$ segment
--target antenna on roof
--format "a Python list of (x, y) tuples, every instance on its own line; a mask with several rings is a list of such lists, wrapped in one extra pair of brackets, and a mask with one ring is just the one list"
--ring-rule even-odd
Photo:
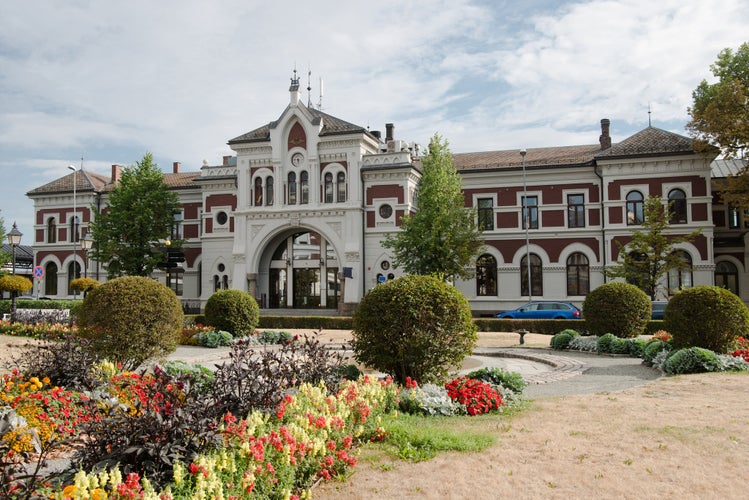
[(319, 82), (319, 94), (318, 109), (320, 110), (324, 109), (322, 107), (323, 87), (323, 81), (322, 77), (320, 77)]
[(311, 86), (310, 82), (311, 74), (311, 70), (308, 64), (308, 83), (307, 87), (308, 95), (308, 102), (307, 107), (310, 108), (311, 106)]
[(648, 127), (651, 127), (651, 106), (649, 101), (648, 106)]

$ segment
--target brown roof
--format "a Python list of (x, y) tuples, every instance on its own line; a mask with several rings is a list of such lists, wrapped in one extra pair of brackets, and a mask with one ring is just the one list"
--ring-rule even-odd
[[(319, 135), (321, 136), (354, 133), (363, 133), (367, 132), (365, 128), (345, 121), (313, 108), (306, 108), (313, 118), (311, 123), (318, 124), (322, 121), (323, 127)], [(251, 142), (262, 142), (270, 140), (270, 130), (278, 125), (280, 119), (246, 133), (228, 141), (228, 144), (244, 143)], [(287, 107), (282, 116), (289, 108)]]
[(653, 127), (648, 127), (624, 140), (598, 155), (598, 157), (607, 158), (664, 154), (694, 154), (694, 144), (692, 139), (684, 136)]
[[(583, 165), (591, 163), (597, 154), (601, 153), (600, 145), (594, 145), (571, 146), (528, 149), (525, 158), (525, 165), (530, 167), (537, 166), (568, 166)], [(518, 149), (512, 150), (453, 154), (453, 164), (458, 171), (487, 170), (518, 167), (522, 165), (523, 159)]]
[[(42, 186), (27, 192), (27, 196), (41, 195), (73, 192), (73, 179), (75, 175), (76, 183), (75, 188), (77, 192), (85, 192), (89, 191), (102, 192), (110, 192), (114, 186), (111, 182), (111, 178), (107, 176), (103, 176), (92, 172), (78, 170)], [(199, 188), (199, 186), (193, 181), (200, 176), (200, 172), (189, 172), (185, 173), (170, 173), (164, 174), (164, 181), (169, 188), (178, 189), (192, 187)]]
[(91, 191), (101, 191), (105, 186), (109, 182), (110, 178), (91, 172), (84, 170), (77, 170), (69, 174), (28, 192), (27, 196), (42, 194), (73, 192), (73, 181), (75, 178), (75, 189), (80, 192)]

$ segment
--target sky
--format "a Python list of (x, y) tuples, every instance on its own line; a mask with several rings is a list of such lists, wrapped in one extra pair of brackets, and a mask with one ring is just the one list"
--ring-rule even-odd
[(0, 213), (7, 232), (16, 220), (27, 245), (33, 244), (33, 204), (25, 193), (69, 173), (68, 164), (109, 176), (112, 164), (132, 165), (150, 151), (163, 171), (171, 171), (173, 162), (180, 161), (182, 171), (198, 171), (205, 160), (213, 166), (232, 153), (226, 141), (277, 119), (288, 104), (291, 72), (297, 68), (306, 101), (343, 120), (384, 133), (385, 123), (395, 123), (395, 138), (426, 145), (435, 132), (448, 140), (453, 153), (598, 143), (601, 118), (610, 118), (612, 139), (616, 143), (649, 125), (684, 135), (694, 88), (704, 79), (714, 81), (709, 68), (723, 48), (737, 49), (745, 40), (749, 3), (744, 0), (520, 0), (359, 0), (277, 1), (237, 0), (130, 0), (126, 2), (101, 0), (1, 0), (0, 9)]

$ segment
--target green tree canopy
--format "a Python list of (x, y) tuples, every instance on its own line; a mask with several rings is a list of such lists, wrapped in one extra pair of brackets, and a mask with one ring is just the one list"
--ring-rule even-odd
[(662, 198), (658, 196), (650, 196), (645, 202), (643, 213), (642, 231), (638, 230), (633, 231), (631, 240), (626, 246), (617, 241), (619, 249), (619, 264), (607, 268), (605, 272), (608, 277), (617, 278), (623, 278), (628, 282), (637, 286), (650, 296), (651, 300), (655, 300), (661, 279), (672, 269), (679, 269), (684, 266), (684, 262), (679, 252), (674, 251), (675, 245), (692, 240), (700, 233), (699, 229), (685, 235), (678, 235), (670, 234), (671, 205), (664, 206)]
[[(693, 106), (688, 109), (692, 120), (686, 125), (692, 136), (705, 146), (709, 143), (716, 144), (727, 158), (745, 159), (749, 140), (749, 43), (743, 43), (735, 52), (728, 47), (720, 52), (716, 61), (710, 68), (717, 81), (710, 84), (704, 79), (693, 92)], [(737, 208), (749, 209), (749, 170), (745, 167), (741, 172), (728, 178), (724, 186), (720, 187), (721, 195), (724, 202)]]
[(693, 92), (693, 106), (689, 108), (691, 119), (686, 128), (697, 138), (707, 143), (717, 144), (728, 158), (744, 158), (749, 141), (749, 43), (743, 43), (736, 52), (727, 47), (719, 53), (716, 62), (710, 67), (713, 75), (719, 80), (713, 84), (703, 80)]
[(461, 180), (452, 162), (452, 155), (447, 142), (436, 133), (430, 141), (427, 153), (422, 161), (422, 177), (419, 184), (415, 213), (404, 215), (401, 219), (400, 231), (386, 238), (382, 245), (393, 252), (394, 266), (403, 268), (407, 273), (424, 275), (435, 274), (446, 280), (457, 278), (469, 279), (475, 274), (475, 259), (483, 243), (480, 231), (477, 226), (475, 209), (466, 209)]
[(170, 191), (164, 181), (162, 172), (154, 162), (152, 154), (147, 152), (142, 160), (123, 170), (120, 182), (111, 193), (108, 207), (101, 213), (97, 213), (91, 226), (95, 244), (92, 250), (94, 259), (104, 264), (110, 278), (124, 275), (135, 276), (149, 276), (163, 256), (160, 252), (154, 251), (169, 237), (174, 220), (174, 214), (179, 210), (179, 200), (175, 192)]

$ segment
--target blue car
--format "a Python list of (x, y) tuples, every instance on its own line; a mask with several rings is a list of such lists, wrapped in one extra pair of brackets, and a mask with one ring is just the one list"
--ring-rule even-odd
[(580, 309), (570, 302), (542, 301), (532, 301), (521, 306), (516, 309), (497, 313), (496, 317), (504, 319), (581, 319), (582, 315)]
[(668, 302), (664, 301), (652, 301), (652, 313), (651, 318), (654, 320), (664, 320), (664, 315), (665, 309)]

